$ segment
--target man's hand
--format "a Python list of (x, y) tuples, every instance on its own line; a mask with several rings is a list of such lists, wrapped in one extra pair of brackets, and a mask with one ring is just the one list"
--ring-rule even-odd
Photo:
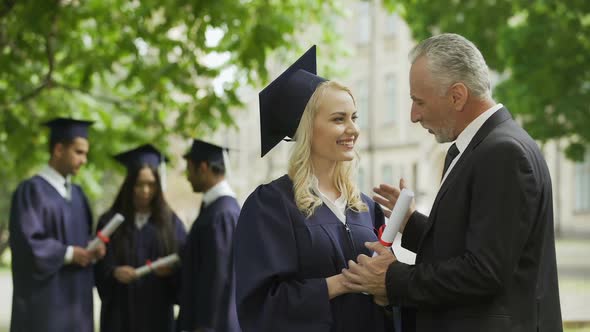
[(98, 246), (97, 248), (93, 249), (90, 253), (92, 256), (92, 261), (94, 262), (101, 259), (105, 256), (106, 252), (106, 246), (101, 242)]
[(120, 266), (116, 268), (115, 269), (113, 273), (115, 279), (120, 282), (124, 284), (128, 284), (135, 280), (137, 277), (136, 273), (134, 268), (126, 265), (127, 266)]
[(372, 294), (376, 303), (383, 305), (387, 305), (387, 295), (385, 279), (388, 266), (397, 260), (391, 250), (383, 246), (378, 242), (367, 243), (364, 244), (368, 249), (377, 253), (378, 255), (374, 257), (369, 257), (365, 255), (358, 255), (356, 264), (354, 261), (349, 261), (349, 268), (341, 270), (346, 280), (343, 284), (348, 288), (354, 291)]
[(73, 256), (72, 261), (73, 263), (82, 267), (86, 267), (87, 266), (91, 263), (93, 259), (93, 255), (88, 251), (84, 248), (76, 246), (74, 246), (73, 249)]
[(388, 300), (387, 296), (380, 296), (374, 295), (373, 298), (374, 303), (378, 305), (384, 307), (382, 306), (387, 306), (389, 303), (389, 298)]
[[(396, 203), (400, 195), (401, 189), (407, 188), (404, 178), (400, 179), (399, 188), (394, 187), (387, 184), (381, 184), (377, 187), (373, 188), (373, 191), (377, 194), (372, 197), (376, 202), (385, 207), (384, 212), (385, 216), (389, 218), (392, 210)], [(413, 199), (412, 202), (400, 227), (400, 233), (403, 233), (405, 227), (410, 217), (415, 210), (415, 203)]]

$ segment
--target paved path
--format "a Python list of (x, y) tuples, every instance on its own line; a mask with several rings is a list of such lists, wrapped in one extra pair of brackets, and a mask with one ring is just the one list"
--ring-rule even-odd
[[(590, 302), (590, 239), (586, 240), (582, 239), (576, 239), (574, 240), (560, 240), (557, 244), (557, 256), (559, 268), (561, 306), (564, 321), (583, 321), (590, 322)], [(8, 331), (12, 294), (12, 284), (10, 270), (0, 270), (0, 332), (4, 332)], [(98, 318), (98, 311), (100, 303), (95, 291), (95, 318)], [(400, 252), (401, 257), (406, 255)], [(409, 256), (408, 260), (414, 257)]]

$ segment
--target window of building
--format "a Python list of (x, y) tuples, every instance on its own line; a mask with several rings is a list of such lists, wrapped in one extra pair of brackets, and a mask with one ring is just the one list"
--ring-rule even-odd
[(388, 74), (385, 78), (385, 85), (384, 108), (385, 112), (384, 117), (385, 122), (397, 122), (397, 118), (398, 114), (397, 115), (396, 94), (396, 78), (394, 74)]
[(371, 30), (370, 3), (367, 1), (359, 1), (358, 4), (358, 30), (357, 28), (358, 34), (358, 44), (367, 44), (370, 39)]
[(365, 129), (368, 125), (369, 100), (369, 94), (367, 80), (362, 80), (357, 83), (357, 91), (356, 102), (358, 119), (357, 120), (358, 126)]
[(396, 35), (398, 28), (399, 21), (399, 17), (395, 14), (391, 14), (389, 15), (388, 15), (385, 21), (385, 33), (388, 37), (392, 37)]
[(381, 183), (387, 183), (385, 184), (396, 185), (392, 182), (394, 181), (393, 174), (393, 169), (392, 165), (384, 165), (382, 166), (381, 177)]
[(575, 166), (574, 180), (575, 184), (575, 212), (590, 212), (590, 149), (588, 149), (585, 155), (584, 161), (576, 163)]
[(357, 181), (358, 187), (360, 191), (365, 192), (365, 172), (363, 168), (361, 167), (359, 167), (357, 177), (358, 175)]

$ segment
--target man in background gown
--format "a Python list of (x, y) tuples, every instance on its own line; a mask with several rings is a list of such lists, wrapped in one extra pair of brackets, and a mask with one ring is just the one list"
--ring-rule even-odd
[(103, 257), (105, 253), (104, 245), (93, 251), (86, 251), (86, 246), (91, 239), (92, 229), (92, 220), (90, 208), (86, 196), (80, 187), (71, 183), (71, 179), (86, 162), (89, 148), (88, 135), (88, 128), (91, 122), (62, 118), (58, 118), (45, 123), (51, 130), (49, 142), (50, 156), (48, 164), (36, 175), (20, 184), (13, 195), (9, 223), (12, 258), (13, 295), (11, 323), (10, 332), (44, 331), (49, 332), (93, 332), (93, 298), (92, 289), (94, 285), (92, 262)]

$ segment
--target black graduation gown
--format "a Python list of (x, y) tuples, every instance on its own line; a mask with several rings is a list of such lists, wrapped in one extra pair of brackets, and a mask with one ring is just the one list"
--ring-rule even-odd
[(92, 224), (91, 212), (86, 198), (81, 188), (72, 184), (70, 202), (62, 197), (53, 186), (40, 176), (35, 176), (20, 184), (13, 194), (9, 225), (12, 256), (13, 295), (11, 325), (11, 332), (45, 331), (50, 332), (93, 332), (93, 298), (92, 291), (94, 280), (91, 266), (84, 268), (74, 265), (64, 265), (64, 257), (68, 245), (85, 247), (90, 240)]
[(362, 198), (369, 208), (368, 212), (357, 213), (347, 209), (345, 226), (327, 206), (323, 205), (307, 220), (295, 205), (292, 180), (286, 175), (268, 184), (259, 186), (249, 197), (243, 206), (236, 231), (234, 246), (237, 287), (237, 307), (242, 331), (321, 332), (393, 331), (393, 324), (382, 308), (373, 303), (372, 297), (364, 294), (345, 294), (329, 300), (325, 278), (339, 274), (347, 265), (348, 260), (356, 260), (357, 254), (371, 255), (364, 245), (365, 241), (378, 241), (374, 230), (383, 224), (384, 216), (379, 206), (364, 194)]
[[(153, 261), (160, 257), (166, 255), (158, 243), (157, 235), (158, 229), (150, 220), (140, 229), (134, 227), (133, 236), (129, 243), (134, 245), (134, 253), (127, 264), (117, 264), (115, 257), (115, 251), (111, 241), (107, 247), (107, 253), (102, 261), (96, 264), (95, 271), (97, 282), (97, 288), (101, 299), (100, 332), (169, 332), (174, 331), (174, 318), (173, 307), (177, 300), (179, 273), (178, 269), (173, 275), (163, 278), (151, 273), (127, 285), (118, 282), (113, 275), (114, 269), (121, 265), (129, 265), (135, 267), (145, 265), (147, 260)], [(186, 232), (183, 224), (177, 216), (173, 215), (174, 230), (178, 249), (182, 248), (186, 239)], [(102, 228), (112, 217), (113, 213), (105, 213), (99, 220), (98, 229)]]
[(223, 195), (206, 207), (201, 209), (200, 214), (191, 227), (183, 253), (182, 260), (182, 287), (178, 331), (192, 331), (198, 328), (209, 328), (208, 331), (225, 332), (233, 332), (240, 331), (235, 304), (235, 276), (233, 267), (232, 242), (234, 232), (240, 211), (239, 205), (235, 198)]

